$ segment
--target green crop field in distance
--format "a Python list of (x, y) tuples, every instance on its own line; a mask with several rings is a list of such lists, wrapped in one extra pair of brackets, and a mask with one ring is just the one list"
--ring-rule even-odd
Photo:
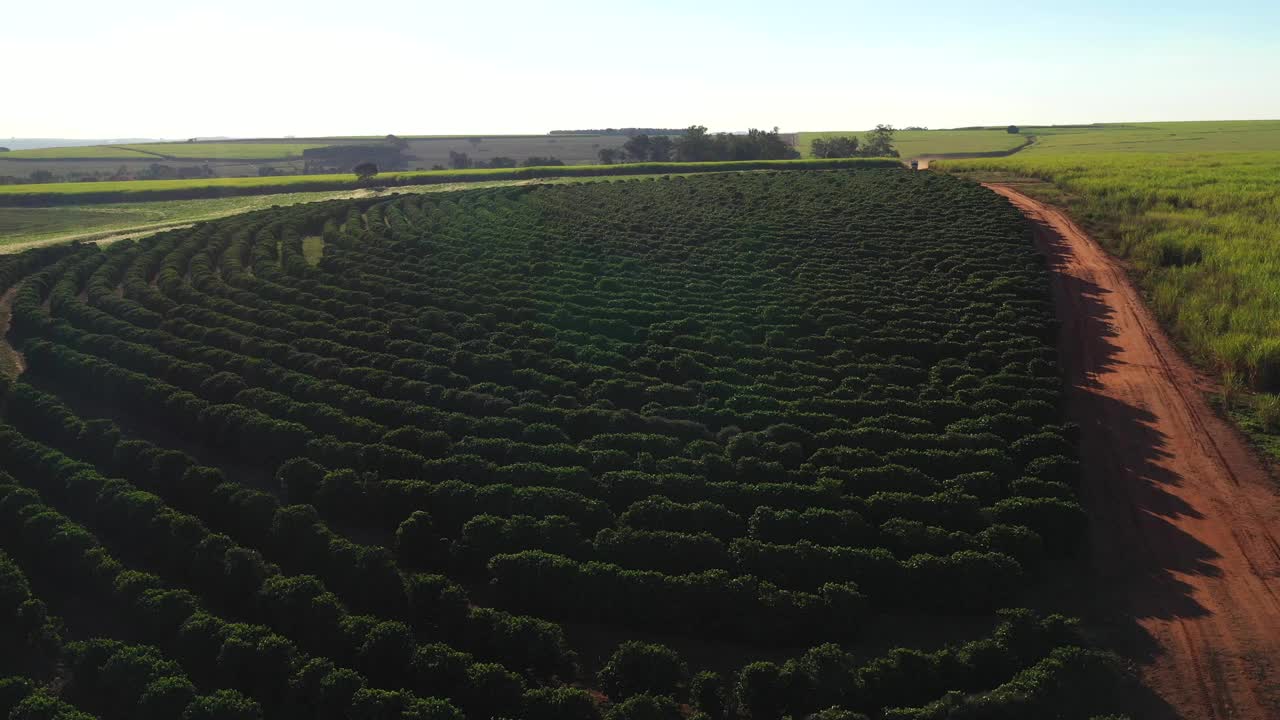
[(112, 159), (133, 160), (147, 159), (148, 154), (122, 146), (99, 146), (61, 147), (12, 151), (0, 154), (0, 159), (37, 160)]
[(1280, 121), (1207, 121), (1203, 122), (1133, 123), (1067, 127), (1022, 127), (1022, 133), (1036, 136), (1036, 142), (1024, 152), (1031, 154), (1048, 155), (1071, 153), (1151, 152), (1168, 153), (1235, 151), (1280, 151)]
[[(982, 129), (977, 130), (951, 130), (899, 131), (895, 134), (894, 143), (902, 158), (907, 158), (940, 154), (1010, 151), (1026, 142), (1020, 134), (1010, 134), (1006, 130)], [(867, 131), (798, 132), (797, 147), (803, 157), (809, 157), (813, 140), (817, 138), (854, 135), (864, 137)]]

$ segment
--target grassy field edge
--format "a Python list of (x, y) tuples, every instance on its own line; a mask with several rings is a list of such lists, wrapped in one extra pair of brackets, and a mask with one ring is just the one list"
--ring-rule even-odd
[(0, 206), (17, 207), (206, 198), (333, 190), (355, 190), (372, 186), (387, 187), (492, 180), (514, 180), (561, 177), (617, 176), (663, 173), (689, 173), (734, 170), (777, 170), (900, 167), (898, 160), (873, 158), (854, 159), (647, 163), (517, 168), (399, 172), (381, 174), (371, 181), (361, 182), (349, 174), (276, 177), (223, 178), (168, 181), (136, 181), (0, 186)]

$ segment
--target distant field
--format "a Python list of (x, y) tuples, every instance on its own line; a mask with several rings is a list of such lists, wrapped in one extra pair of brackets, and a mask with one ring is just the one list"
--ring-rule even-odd
[[(950, 130), (898, 131), (895, 136), (894, 143), (903, 158), (907, 158), (938, 154), (989, 152), (1010, 150), (1024, 143), (1024, 136), (1009, 133), (1003, 130), (984, 130)], [(809, 157), (813, 139), (853, 135), (864, 136), (866, 131), (842, 131), (798, 132), (797, 146), (803, 157)]]
[(0, 159), (33, 160), (78, 160), (115, 159), (132, 160), (147, 159), (158, 160), (162, 156), (184, 159), (227, 159), (268, 160), (298, 158), (304, 149), (324, 147), (325, 143), (248, 143), (226, 142), (222, 143), (155, 143), (114, 146), (58, 147), (0, 153)]
[[(341, 190), (207, 199), (22, 208), (0, 206), (0, 254), (16, 251), (33, 245), (78, 239), (96, 239), (108, 234), (157, 230), (168, 226), (218, 218), (259, 209), (372, 194), (368, 191)], [(525, 181), (495, 181), (400, 187), (397, 192), (432, 192), (516, 184)]]
[[(361, 187), (350, 173), (275, 177), (254, 177), (145, 181), (89, 182), (0, 185), (0, 206), (38, 206), (56, 204), (103, 203), (154, 200), (198, 199), (234, 195), (259, 195), (292, 192), (355, 190)], [(639, 163), (620, 165), (586, 165), (499, 169), (482, 169), (384, 173), (377, 176), (376, 184), (388, 186), (493, 180), (515, 180), (551, 177), (622, 176), (656, 173), (686, 173), (746, 170), (828, 169), (858, 167), (897, 166), (897, 161), (881, 159), (855, 159), (815, 160), (790, 160), (727, 162)]]
[(82, 159), (130, 159), (134, 160), (143, 159), (147, 157), (144, 153), (129, 149), (123, 146), (84, 146), (82, 147), (61, 147), (11, 151), (6, 153), (0, 153), (0, 160), (59, 160)]
[(1025, 153), (1043, 155), (1088, 152), (1166, 152), (1174, 153), (1232, 151), (1280, 151), (1280, 121), (1210, 121), (1206, 122), (1147, 123), (1108, 124), (1085, 127), (1024, 127), (1022, 132), (1037, 136), (1037, 142), (1027, 149)]
[(124, 146), (134, 150), (185, 159), (233, 159), (266, 160), (300, 158), (303, 150), (324, 147), (329, 143), (295, 143), (217, 142), (215, 143), (160, 143)]

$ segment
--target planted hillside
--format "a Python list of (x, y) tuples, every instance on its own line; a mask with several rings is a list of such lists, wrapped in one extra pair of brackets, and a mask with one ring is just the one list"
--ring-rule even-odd
[[(21, 620), (0, 656), (32, 659), (1, 668), (0, 703), (65, 703), (65, 717), (406, 718), (488, 719), (1089, 717), (1111, 710), (1119, 670), (1110, 656), (1087, 647), (1070, 619), (1019, 608), (1030, 590), (1075, 550), (1083, 529), (1072, 428), (1063, 424), (1046, 272), (1018, 212), (980, 186), (937, 174), (868, 170), (744, 173), (481, 190), (277, 207), (104, 247), (80, 245), (0, 258), (0, 279), (12, 292), (11, 341), (26, 372), (5, 381), (0, 436), (0, 612)], [(903, 628), (902, 648), (870, 649), (870, 628)], [(948, 626), (982, 628), (959, 638)]]

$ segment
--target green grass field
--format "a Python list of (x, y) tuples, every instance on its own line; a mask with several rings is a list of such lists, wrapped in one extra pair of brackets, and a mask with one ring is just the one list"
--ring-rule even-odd
[(12, 151), (0, 154), (0, 159), (13, 160), (72, 160), (79, 159), (94, 160), (111, 159), (134, 160), (142, 160), (150, 157), (145, 153), (129, 149), (124, 146), (102, 146), (62, 147)]
[[(951, 130), (899, 131), (895, 134), (894, 143), (903, 158), (955, 153), (997, 152), (1010, 150), (1024, 143), (1024, 136), (1009, 133), (1004, 130), (983, 129), (979, 130)], [(809, 157), (813, 140), (819, 138), (854, 135), (864, 136), (866, 131), (799, 132), (796, 145), (803, 157)]]
[(1036, 136), (1037, 142), (1023, 152), (1030, 154), (1046, 155), (1068, 153), (1120, 152), (1171, 153), (1233, 151), (1280, 151), (1280, 121), (1221, 121), (1216, 122), (1137, 123), (1109, 124), (1084, 127), (1023, 127), (1023, 133)]
[[(1065, 207), (1113, 253), (1128, 261), (1154, 312), (1197, 363), (1224, 383), (1261, 393), (1243, 398), (1244, 404), (1278, 402), (1269, 397), (1280, 393), (1280, 121), (1105, 126), (1081, 131), (1069, 130), (1043, 135), (1034, 147), (1010, 157), (941, 161), (936, 168), (981, 179), (1031, 179), (1043, 182), (1025, 184), (1028, 192)], [(1268, 424), (1255, 419), (1240, 424), (1254, 430)], [(1266, 440), (1260, 444), (1273, 449), (1280, 446)]]

